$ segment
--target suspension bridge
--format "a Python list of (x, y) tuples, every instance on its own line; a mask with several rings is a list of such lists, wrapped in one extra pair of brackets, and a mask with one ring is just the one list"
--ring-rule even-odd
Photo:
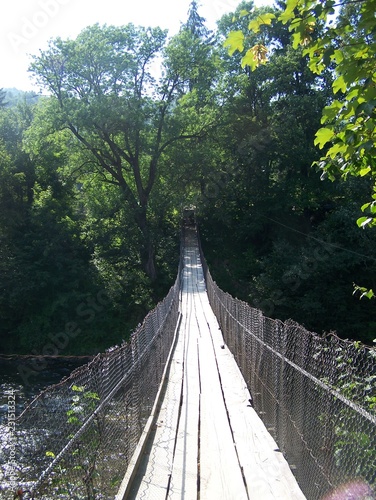
[[(360, 494), (351, 498), (373, 498), (376, 479), (376, 418), (373, 405), (366, 403), (375, 397), (376, 362), (374, 350), (341, 340), (334, 336), (322, 337), (312, 333), (292, 321), (282, 322), (265, 317), (261, 312), (223, 292), (213, 281), (200, 248), (195, 226), (185, 230), (177, 279), (166, 298), (148, 315), (127, 343), (100, 354), (87, 365), (76, 370), (66, 379), (40, 394), (17, 419), (14, 438), (20, 444), (16, 459), (19, 491), (23, 498), (96, 499), (179, 499), (222, 500), (322, 499), (334, 489)], [(0, 498), (9, 498), (8, 468), (4, 465)]]
[(159, 407), (153, 420), (149, 440), (140, 449), (140, 460), (125, 478), (124, 484), (116, 498), (121, 500), (125, 498), (228, 499), (269, 498), (300, 499), (305, 498), (278, 447), (253, 409), (251, 395), (235, 361), (225, 344), (219, 325), (209, 303), (197, 240), (193, 231), (188, 229), (184, 254), (184, 262), (181, 294), (181, 324), (178, 330)]

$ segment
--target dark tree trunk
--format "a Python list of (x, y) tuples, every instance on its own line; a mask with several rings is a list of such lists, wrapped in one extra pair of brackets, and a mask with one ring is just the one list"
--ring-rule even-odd
[(155, 262), (155, 249), (153, 240), (151, 236), (146, 214), (146, 209), (141, 209), (136, 215), (136, 222), (141, 232), (143, 241), (141, 243), (140, 253), (141, 261), (142, 268), (147, 275), (151, 280), (151, 281), (155, 281), (157, 277), (157, 274)]
[(157, 277), (157, 273), (155, 263), (155, 251), (154, 247), (153, 242), (149, 240), (150, 241), (145, 241), (144, 246), (141, 250), (141, 259), (142, 267), (145, 272), (150, 279), (154, 282)]

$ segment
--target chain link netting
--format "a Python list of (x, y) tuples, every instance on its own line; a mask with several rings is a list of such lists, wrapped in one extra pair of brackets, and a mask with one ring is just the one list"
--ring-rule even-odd
[[(16, 420), (16, 456), (17, 472), (25, 498), (52, 499), (107, 499), (114, 498), (153, 407), (173, 340), (178, 318), (181, 269), (181, 264), (176, 282), (162, 302), (146, 316), (145, 320), (132, 335), (130, 341), (105, 353), (98, 354), (91, 362), (73, 371), (71, 375), (56, 385), (49, 387), (36, 398), (31, 403)], [(0, 487), (0, 498), (13, 498), (13, 492)], [(5, 446), (1, 468), (6, 478), (7, 450)]]
[[(353, 481), (376, 487), (376, 351), (359, 343), (344, 341), (332, 334), (325, 337), (310, 332), (291, 320), (284, 322), (267, 318), (258, 310), (222, 291), (212, 279), (202, 254), (202, 260), (210, 303), (219, 321), (226, 343), (236, 359), (252, 395), (253, 405), (289, 463), (303, 492), (309, 500), (319, 499), (334, 487)], [(17, 419), (16, 431), (18, 475), (26, 498), (51, 499), (105, 499), (114, 498), (152, 409), (172, 343), (179, 313), (179, 295), (181, 288), (181, 263), (178, 278), (167, 296), (145, 319), (131, 337), (131, 341), (97, 356), (88, 364), (75, 370), (68, 378), (42, 392)], [(7, 446), (3, 450), (2, 473), (6, 476)]]
[(254, 407), (286, 458), (303, 492), (309, 500), (320, 499), (330, 490), (344, 484), (364, 485), (363, 492), (369, 488), (369, 496), (351, 496), (349, 491), (347, 498), (376, 498), (371, 492), (376, 486), (376, 350), (355, 342), (343, 341), (333, 334), (322, 336), (313, 333), (291, 320), (284, 322), (266, 317), (258, 310), (222, 291), (213, 280), (202, 255), (210, 303), (218, 319), (226, 343), (237, 361), (252, 395)]

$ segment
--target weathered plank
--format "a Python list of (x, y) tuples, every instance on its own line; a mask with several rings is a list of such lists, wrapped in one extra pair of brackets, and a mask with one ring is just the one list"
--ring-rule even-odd
[(169, 377), (164, 397), (155, 426), (152, 445), (149, 451), (144, 455), (144, 465), (141, 472), (143, 478), (136, 478), (135, 482), (139, 482), (136, 489), (133, 489), (128, 498), (130, 499), (135, 498), (165, 498), (168, 490), (172, 472), (173, 456), (181, 396), (182, 383), (184, 344), (184, 338), (179, 334), (169, 371)]
[(181, 333), (185, 338), (184, 361), (183, 384), (181, 407), (179, 422), (176, 439), (176, 444), (170, 489), (168, 498), (174, 499), (189, 498), (194, 499), (197, 495), (198, 469), (198, 440), (199, 418), (199, 394), (200, 396), (198, 361), (197, 338), (197, 330), (195, 327), (195, 317), (190, 314), (192, 310), (193, 294), (183, 291), (182, 304), (182, 313), (186, 320), (183, 326)]
[(199, 349), (201, 388), (200, 427), (200, 498), (204, 500), (215, 499), (247, 499), (248, 495), (245, 487), (235, 448), (224, 402), (209, 330), (206, 328), (202, 335), (202, 340)]
[(131, 459), (129, 465), (115, 498), (115, 500), (121, 500), (135, 498), (135, 492), (138, 490), (136, 484), (138, 484), (137, 477), (140, 473), (143, 463), (145, 466), (145, 457), (148, 447), (152, 441), (151, 437), (155, 432), (155, 426), (159, 413), (160, 408), (164, 397), (173, 356), (177, 342), (182, 318), (181, 312), (179, 312), (178, 319), (174, 334), (174, 338), (171, 350), (168, 357), (162, 377), (161, 383), (149, 418), (148, 419), (139, 442)]
[(240, 463), (243, 470), (248, 489), (254, 498), (267, 499), (277, 499), (296, 500), (305, 498), (298, 485), (287, 463), (274, 440), (268, 432), (260, 418), (250, 404), (251, 397), (242, 375), (232, 355), (226, 346), (223, 350), (222, 336), (217, 333), (218, 338), (213, 341), (222, 384), (223, 393), (228, 414)]

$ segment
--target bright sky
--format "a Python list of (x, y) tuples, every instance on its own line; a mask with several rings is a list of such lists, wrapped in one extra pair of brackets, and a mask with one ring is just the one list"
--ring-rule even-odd
[[(27, 71), (30, 61), (29, 54), (38, 54), (39, 49), (46, 49), (48, 39), (59, 37), (64, 38), (75, 38), (85, 27), (96, 23), (112, 25), (123, 25), (131, 22), (136, 25), (149, 26), (157, 26), (168, 29), (170, 34), (177, 33), (181, 23), (186, 21), (190, 0), (51, 0), (8, 0), (2, 3), (0, 22), (0, 88), (8, 88), (15, 87), (21, 90), (33, 90), (33, 84)], [(200, 0), (199, 14), (207, 20), (207, 26), (213, 29), (217, 20), (224, 14), (235, 10), (241, 0)], [(274, 0), (255, 0), (255, 6), (272, 4)]]

